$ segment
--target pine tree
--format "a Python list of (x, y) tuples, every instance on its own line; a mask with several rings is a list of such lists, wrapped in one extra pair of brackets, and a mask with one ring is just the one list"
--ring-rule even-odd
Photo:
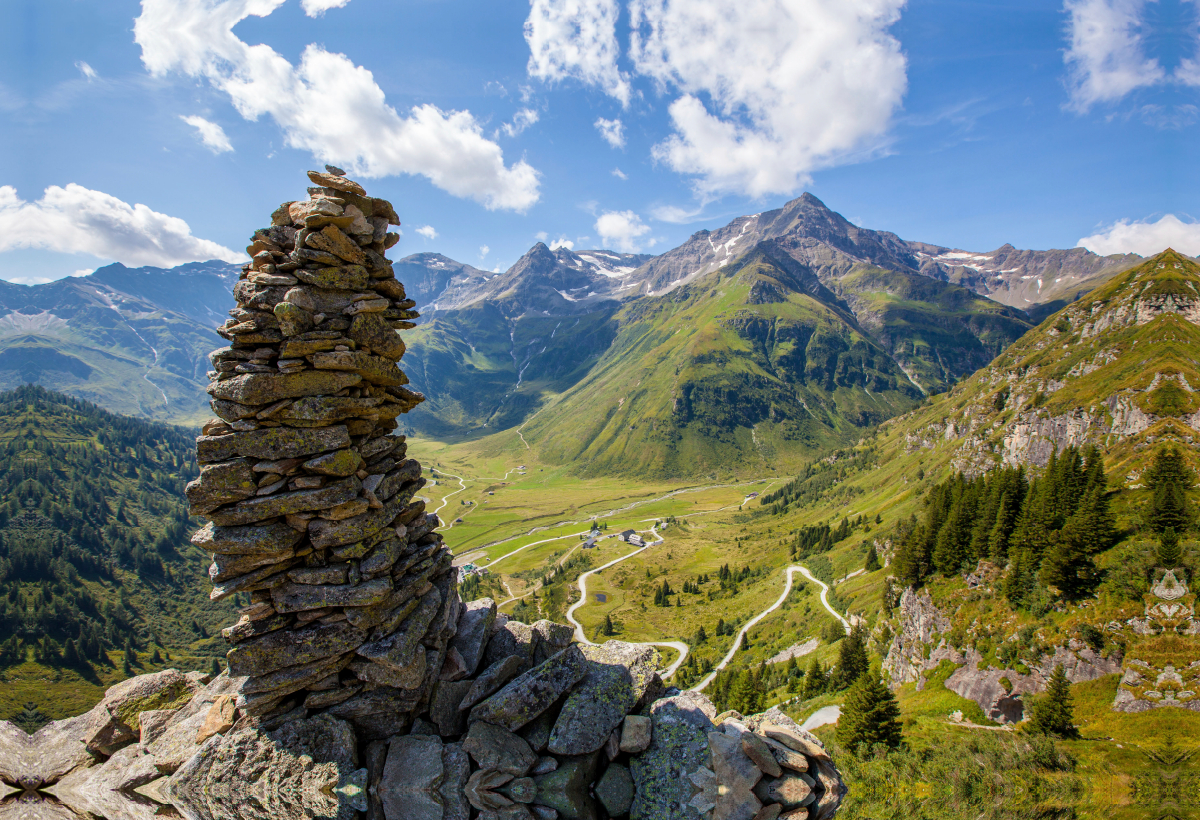
[(221, 665), (218, 659), (213, 658), (210, 670), (210, 674), (214, 677), (216, 677), (220, 675), (222, 671)]
[(869, 670), (869, 661), (867, 653), (865, 629), (859, 624), (853, 627), (850, 633), (839, 645), (838, 667), (831, 683), (833, 689), (843, 689), (849, 687), (863, 674)]
[(1031, 709), (1030, 730), (1043, 734), (1071, 737), (1077, 736), (1078, 732), (1073, 724), (1073, 703), (1069, 688), (1069, 684), (1063, 667), (1060, 663), (1056, 668), (1049, 681), (1045, 695), (1034, 702)]
[(604, 623), (602, 629), (602, 634), (606, 636), (612, 636), (614, 633), (614, 627), (610, 616), (606, 614)]
[(1173, 527), (1168, 527), (1162, 532), (1157, 552), (1159, 566), (1169, 569), (1179, 566), (1182, 559), (1182, 551), (1177, 533)]
[(876, 548), (873, 541), (868, 550), (864, 566), (865, 572), (874, 572), (881, 568), (881, 566)]
[(815, 697), (824, 691), (826, 682), (824, 672), (818, 659), (814, 656), (811, 660), (805, 675), (804, 681), (803, 696), (806, 699)]
[(1172, 447), (1159, 450), (1151, 466), (1146, 472), (1145, 481), (1152, 494), (1149, 522), (1154, 530), (1161, 532), (1171, 526), (1179, 533), (1190, 525), (1191, 514), (1186, 493), (1193, 483), (1194, 475), (1177, 448)]
[(890, 748), (897, 748), (902, 740), (901, 729), (898, 719), (900, 712), (896, 699), (889, 689), (883, 685), (873, 670), (869, 670), (860, 676), (847, 693), (837, 724), (836, 735), (840, 744), (853, 751), (864, 746), (868, 749), (878, 742)]
[(702, 624), (698, 629), (695, 635), (694, 642), (695, 644), (700, 645), (707, 642), (708, 636)]

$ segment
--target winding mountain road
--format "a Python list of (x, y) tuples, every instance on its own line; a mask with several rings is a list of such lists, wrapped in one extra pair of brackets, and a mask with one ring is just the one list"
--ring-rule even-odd
[(768, 615), (780, 608), (790, 593), (793, 585), (793, 575), (798, 572), (810, 581), (821, 586), (820, 599), (822, 604), (843, 626), (848, 635), (851, 628), (847, 620), (829, 605), (827, 598), (829, 586), (812, 575), (808, 568), (801, 565), (787, 567), (785, 584), (782, 594), (772, 605), (747, 622), (738, 632), (730, 649), (720, 663), (715, 666), (711, 673), (693, 687), (692, 691), (703, 691), (728, 664), (735, 656), (747, 632)]
[[(587, 581), (588, 577), (628, 559), (663, 541), (656, 531), (652, 529), (645, 531), (655, 536), (657, 540), (597, 568), (581, 574), (577, 580), (581, 595), (580, 600), (573, 604), (566, 612), (566, 618), (575, 628), (574, 636), (577, 642), (591, 646), (597, 645), (587, 637), (580, 622), (575, 619), (574, 613), (587, 602)], [(689, 652), (688, 644), (678, 641), (662, 641), (660, 642), (630, 642), (637, 645), (670, 647), (679, 652), (679, 657), (661, 674), (664, 679), (670, 678), (683, 663)]]

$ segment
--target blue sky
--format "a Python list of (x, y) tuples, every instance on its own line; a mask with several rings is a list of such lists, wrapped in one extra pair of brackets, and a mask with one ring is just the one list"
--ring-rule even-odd
[(1093, 0), (986, 2), (869, 0), (394, 0), (7, 0), (0, 56), (0, 279), (32, 283), (84, 272), (106, 263), (170, 265), (205, 257), (235, 259), (279, 202), (304, 196), (305, 170), (331, 160), (395, 205), (405, 225), (393, 257), (431, 250), (486, 269), (507, 268), (537, 240), (656, 253), (735, 216), (775, 208), (807, 189), (854, 222), (914, 239), (968, 249), (1073, 247), (1082, 239), (1097, 251), (1154, 253), (1167, 243), (1198, 255), (1197, 130), (1200, 126), (1200, 4), (1194, 0)]

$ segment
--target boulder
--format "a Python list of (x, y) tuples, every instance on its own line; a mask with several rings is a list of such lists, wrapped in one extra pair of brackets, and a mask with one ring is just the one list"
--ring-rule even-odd
[(503, 728), (481, 721), (472, 722), (468, 733), (462, 744), (463, 748), (476, 762), (481, 769), (493, 769), (517, 776), (526, 774), (537, 760), (537, 756), (522, 738)]
[(632, 778), (627, 768), (618, 764), (610, 764), (594, 788), (595, 795), (604, 807), (610, 817), (615, 817), (627, 813), (633, 801), (634, 793)]
[(576, 644), (516, 678), (495, 694), (472, 708), (470, 716), (471, 721), (486, 721), (514, 732), (537, 717), (567, 692), (588, 673), (588, 665), (585, 657)]
[(496, 602), (489, 597), (466, 603), (458, 620), (457, 631), (450, 645), (462, 656), (468, 676), (474, 675), (483, 656), (496, 616)]
[(611, 734), (650, 689), (659, 685), (657, 670), (658, 653), (653, 647), (612, 640), (598, 646), (584, 646), (581, 650), (587, 661), (588, 673), (569, 695), (555, 724), (549, 741), (549, 750), (556, 755), (581, 755), (600, 749)]
[(444, 774), (442, 742), (440, 738), (426, 735), (401, 735), (393, 738), (390, 743), (383, 775), (377, 786), (386, 820), (443, 820), (443, 809), (439, 792)]
[(696, 789), (694, 775), (702, 769), (712, 775), (708, 735), (714, 728), (712, 721), (717, 713), (711, 702), (701, 694), (689, 691), (655, 701), (647, 709), (652, 722), (652, 741), (646, 751), (631, 760), (631, 772), (635, 785), (635, 797), (630, 810), (630, 820), (696, 820), (696, 811), (690, 804)]

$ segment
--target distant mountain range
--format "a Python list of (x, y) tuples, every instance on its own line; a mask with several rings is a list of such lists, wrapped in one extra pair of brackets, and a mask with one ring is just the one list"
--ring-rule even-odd
[(238, 278), (239, 267), (221, 262), (192, 263), (167, 270), (151, 267), (131, 269), (115, 263), (87, 275), (29, 287), (0, 281), (0, 390), (35, 383), (83, 398), (116, 412), (174, 423), (196, 423), (206, 416), (207, 354), (223, 343), (215, 331), (232, 303), (231, 288)]
[[(914, 395), (939, 392), (986, 364), (1045, 315), (1141, 260), (1136, 256), (1100, 257), (1083, 249), (1023, 252), (1008, 246), (984, 254), (903, 240), (891, 233), (856, 227), (808, 193), (778, 209), (736, 219), (720, 229), (699, 231), (677, 248), (658, 256), (535, 246), (505, 273), (487, 272), (431, 252), (397, 260), (395, 271), (425, 316), (407, 337), (406, 371), (429, 400), (407, 419), (412, 429), (436, 436), (482, 435), (528, 422), (537, 411), (583, 389), (599, 363), (617, 372), (637, 327), (656, 334), (701, 333), (725, 355), (740, 359), (768, 305), (796, 305), (798, 299), (826, 318), (773, 315), (770, 320), (803, 325), (810, 340), (836, 324), (849, 347), (868, 345), (871, 363), (841, 364), (844, 384), (830, 385), (819, 401), (796, 392), (809, 387), (780, 372), (770, 375), (786, 393), (766, 401), (775, 417), (795, 415), (784, 407), (822, 405), (821, 422), (791, 418), (823, 430), (814, 440), (898, 413)], [(117, 412), (191, 424), (205, 417), (206, 354), (223, 343), (213, 330), (225, 318), (238, 266), (206, 261), (170, 269), (106, 266), (87, 276), (32, 287), (0, 282), (0, 388), (32, 381), (97, 402)], [(900, 373), (895, 395), (862, 404), (845, 393), (849, 385), (893, 378)], [(733, 280), (747, 288), (738, 305), (724, 302)], [(725, 304), (724, 312), (696, 311), (700, 296)], [(755, 353), (765, 375), (774, 352), (768, 346)], [(672, 391), (686, 383), (671, 377)]]

